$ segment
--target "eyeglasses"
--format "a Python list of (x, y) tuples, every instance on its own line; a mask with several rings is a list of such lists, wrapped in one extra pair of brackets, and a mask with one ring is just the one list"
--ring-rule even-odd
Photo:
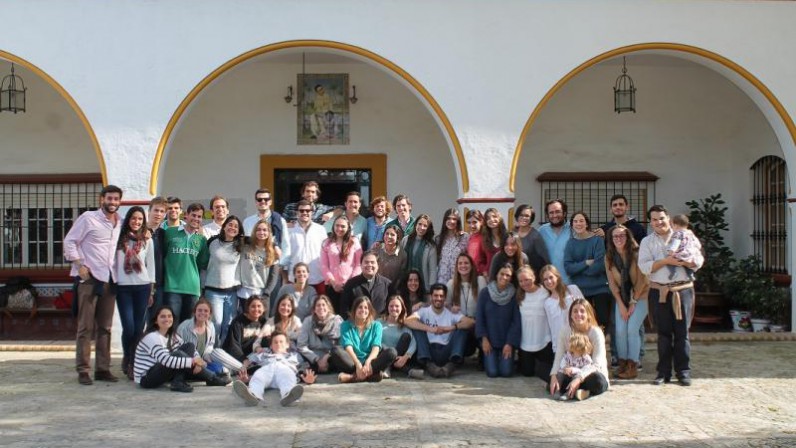
[(297, 212), (300, 213), (310, 213), (313, 211), (310, 209), (298, 209)]
[(255, 201), (260, 202), (267, 202), (271, 200), (271, 198), (269, 197), (259, 197), (255, 199), (257, 200)]
[(627, 235), (623, 234), (617, 234), (612, 236), (612, 239), (616, 240), (620, 240), (627, 239)]

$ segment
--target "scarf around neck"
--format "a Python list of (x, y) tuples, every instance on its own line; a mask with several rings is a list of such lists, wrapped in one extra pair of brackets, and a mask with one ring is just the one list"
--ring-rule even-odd
[(130, 232), (127, 237), (127, 241), (125, 245), (124, 270), (125, 274), (129, 275), (133, 273), (142, 273), (142, 263), (138, 256), (138, 255), (143, 247), (145, 240), (143, 237), (139, 239), (136, 234)]
[(317, 316), (313, 316), (313, 327), (312, 329), (315, 335), (319, 337), (327, 337), (331, 339), (335, 340), (339, 338), (339, 326), (335, 327), (335, 315), (330, 313), (325, 320), (319, 320)]
[(628, 307), (631, 299), (633, 285), (630, 279), (630, 267), (626, 266), (619, 253), (618, 252), (614, 252), (612, 261), (614, 265), (620, 273), (621, 278), (620, 285), (620, 294), (622, 301), (626, 307)]
[(491, 300), (498, 305), (502, 306), (507, 304), (516, 293), (515, 287), (510, 283), (502, 292), (498, 290), (496, 281), (492, 281), (487, 286)]

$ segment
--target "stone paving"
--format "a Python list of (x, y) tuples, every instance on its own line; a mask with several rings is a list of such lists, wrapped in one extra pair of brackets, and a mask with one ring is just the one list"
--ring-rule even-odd
[(80, 446), (85, 447), (134, 446), (203, 447), (207, 446), (380, 447), (492, 446), (507, 447), (557, 446), (764, 447), (796, 447), (796, 342), (700, 342), (693, 346), (694, 386), (687, 388), (676, 385), (652, 386), (655, 349), (650, 343), (644, 372), (637, 381), (614, 382), (608, 394), (581, 402), (558, 402), (545, 397), (540, 380), (526, 378), (492, 379), (468, 366), (452, 379), (415, 381), (399, 378), (376, 384), (337, 385), (329, 375), (308, 389), (297, 407), (279, 407), (276, 391), (266, 393), (268, 407), (248, 408), (228, 388), (208, 388), (199, 384), (192, 394), (171, 393), (166, 389), (141, 391), (128, 381), (79, 386), (73, 368), (73, 352), (0, 352), (0, 447)]

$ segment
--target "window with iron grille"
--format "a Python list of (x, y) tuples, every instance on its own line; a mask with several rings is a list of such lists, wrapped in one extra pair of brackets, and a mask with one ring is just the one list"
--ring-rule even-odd
[(97, 208), (99, 194), (102, 188), (101, 176), (97, 174), (79, 175), (52, 175), (0, 176), (0, 205), (2, 209), (2, 219), (0, 223), (0, 246), (2, 253), (0, 260), (0, 269), (6, 270), (25, 269), (61, 269), (69, 264), (63, 257), (63, 239), (78, 216), (85, 211)]
[[(593, 229), (614, 219), (610, 209), (610, 198), (616, 194), (623, 194), (628, 200), (630, 207), (629, 215), (635, 217), (638, 222), (647, 225), (646, 210), (655, 203), (655, 184), (659, 177), (647, 172), (545, 172), (536, 178), (541, 184), (541, 205), (552, 199), (562, 199), (567, 205), (569, 217), (576, 211), (583, 211), (589, 216)], [(541, 216), (546, 223), (546, 214), (543, 209)]]
[(786, 163), (782, 158), (775, 156), (764, 156), (757, 161), (751, 166), (753, 186), (752, 202), (754, 209), (753, 215), (754, 219), (752, 237), (754, 249), (754, 254), (759, 256), (762, 262), (761, 269), (765, 272), (787, 274), (787, 234), (786, 230), (787, 196)]

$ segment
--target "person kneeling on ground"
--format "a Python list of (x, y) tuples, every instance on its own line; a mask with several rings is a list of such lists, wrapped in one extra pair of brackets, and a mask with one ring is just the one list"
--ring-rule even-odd
[(193, 387), (185, 381), (189, 376), (206, 381), (207, 386), (224, 386), (230, 383), (228, 378), (216, 375), (207, 368), (207, 364), (197, 352), (194, 343), (184, 343), (174, 329), (174, 315), (170, 307), (162, 306), (154, 314), (148, 330), (137, 346), (135, 354), (134, 367), (134, 381), (143, 388), (156, 388), (167, 382), (171, 381), (171, 390), (178, 392), (193, 392)]
[(259, 353), (252, 353), (244, 363), (244, 368), (241, 373), (245, 373), (249, 363), (255, 363), (262, 366), (251, 376), (248, 387), (244, 382), (246, 377), (233, 383), (233, 391), (249, 406), (256, 406), (264, 401), (264, 392), (268, 389), (278, 389), (281, 396), (280, 405), (287, 406), (296, 402), (303, 394), (303, 386), (299, 384), (299, 380), (312, 385), (316, 378), (314, 371), (310, 369), (305, 369), (307, 363), (301, 363), (298, 352), (289, 349), (290, 345), (286, 333), (277, 331), (272, 334), (270, 348)]

